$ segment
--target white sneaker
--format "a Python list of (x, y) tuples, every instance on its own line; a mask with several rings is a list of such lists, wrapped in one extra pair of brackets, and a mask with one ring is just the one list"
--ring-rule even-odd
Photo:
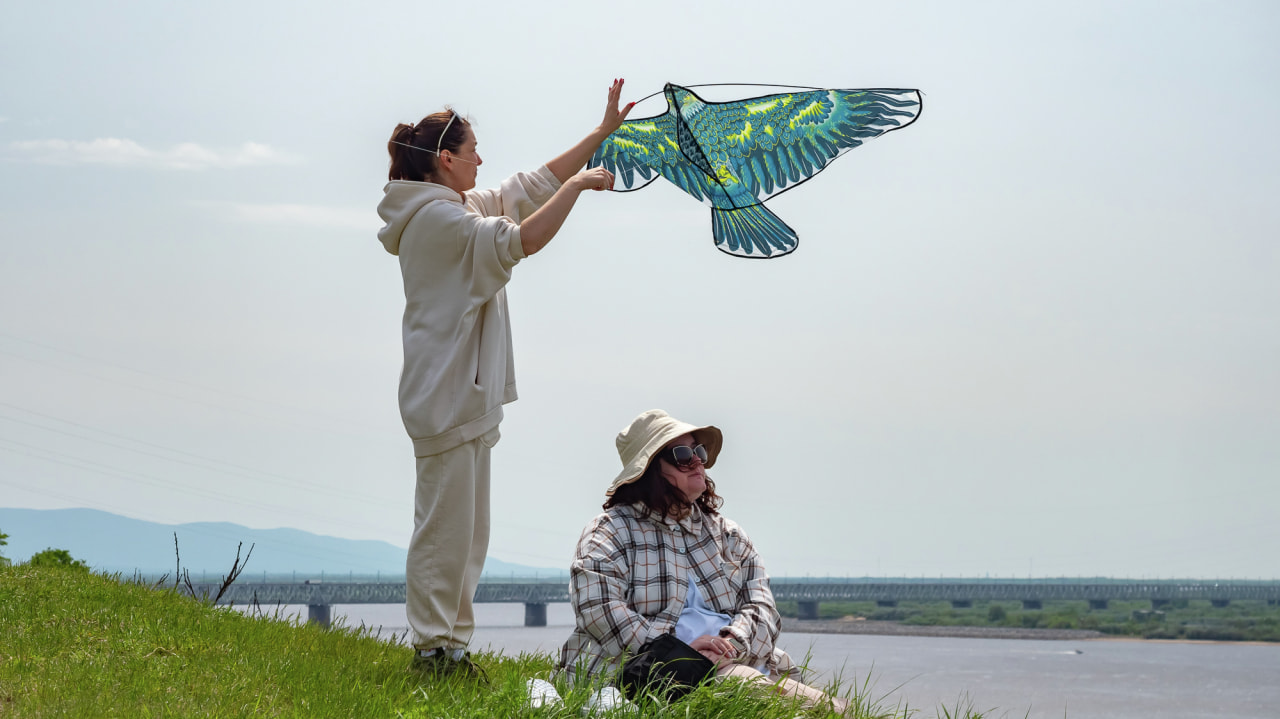
[(544, 680), (535, 678), (528, 680), (526, 684), (529, 707), (535, 708), (559, 706), (563, 702), (554, 685)]
[(620, 712), (624, 711), (630, 713), (636, 711), (636, 705), (630, 702), (617, 687), (607, 686), (593, 693), (583, 708), (583, 716), (597, 716), (612, 712)]

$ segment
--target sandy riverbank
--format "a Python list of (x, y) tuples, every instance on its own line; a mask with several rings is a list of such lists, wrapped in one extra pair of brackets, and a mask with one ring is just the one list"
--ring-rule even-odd
[(907, 625), (898, 622), (855, 620), (804, 620), (782, 618), (782, 629), (784, 633), (859, 634), (879, 635), (1012, 639), (1062, 640), (1098, 639), (1107, 636), (1100, 632), (1088, 630), (1007, 627), (941, 626)]

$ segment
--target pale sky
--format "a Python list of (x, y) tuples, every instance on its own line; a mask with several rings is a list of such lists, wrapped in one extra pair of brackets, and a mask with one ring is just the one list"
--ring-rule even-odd
[(625, 101), (677, 84), (737, 82), (922, 89), (926, 101), (920, 121), (843, 156), (816, 179), (768, 203), (801, 237), (798, 251), (777, 261), (736, 260), (713, 249), (709, 210), (662, 181), (633, 194), (586, 194), (553, 243), (518, 266), (509, 288), (521, 400), (509, 406), (494, 460), (492, 557), (534, 566), (563, 567), (619, 466), (613, 436), (639, 412), (654, 407), (725, 430), (725, 449), (711, 475), (774, 575), (970, 576), (1280, 577), (1280, 138), (1280, 6), (1269, 2), (875, 3), (628, 3), (381, 3), (5, 3), (0, 9), (0, 507), (89, 507), (159, 522), (223, 521), (406, 544), (412, 523), (413, 453), (396, 408), (403, 294), (397, 261), (375, 239), (391, 128), (451, 105), (474, 119), (485, 187), (555, 156), (598, 124), (610, 80), (626, 77)]

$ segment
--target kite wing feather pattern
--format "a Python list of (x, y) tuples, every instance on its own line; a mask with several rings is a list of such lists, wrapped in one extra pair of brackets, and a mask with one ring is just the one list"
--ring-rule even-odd
[(681, 134), (673, 117), (669, 113), (656, 117), (624, 122), (621, 127), (606, 139), (589, 162), (588, 167), (602, 166), (614, 173), (616, 182), (620, 182), (624, 191), (633, 191), (646, 186), (658, 177), (662, 176), (697, 199), (705, 201), (710, 192), (707, 182), (710, 168), (696, 151), (691, 158), (685, 155), (678, 140)]
[(626, 122), (602, 143), (588, 165), (609, 168), (625, 192), (642, 188), (660, 176), (712, 208), (713, 235), (717, 248), (734, 256), (770, 258), (791, 253), (799, 243), (795, 232), (760, 203), (811, 178), (836, 158), (872, 138), (913, 123), (920, 113), (921, 98), (918, 90), (886, 89), (855, 90), (833, 89), (783, 93), (730, 102), (706, 102), (687, 88), (669, 84), (663, 89), (669, 106), (663, 115)]
[(774, 95), (744, 101), (711, 104), (695, 118), (706, 128), (697, 135), (712, 139), (711, 161), (741, 169), (738, 176), (751, 196), (759, 202), (811, 177), (839, 156), (886, 132), (897, 129), (914, 120), (920, 104), (917, 91), (887, 90), (822, 90)]

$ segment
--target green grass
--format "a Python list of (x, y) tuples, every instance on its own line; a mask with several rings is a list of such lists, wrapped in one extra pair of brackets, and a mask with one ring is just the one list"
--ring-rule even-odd
[[(1263, 601), (1233, 601), (1226, 607), (1213, 607), (1208, 600), (1178, 600), (1152, 614), (1150, 601), (1111, 601), (1106, 609), (1091, 610), (1085, 601), (1046, 601), (1040, 610), (1024, 610), (1020, 602), (975, 602), (971, 608), (953, 608), (949, 602), (901, 602), (895, 607), (879, 607), (873, 602), (824, 602), (819, 605), (819, 619), (832, 619), (848, 616), (859, 616), (871, 620), (899, 621), (905, 624), (933, 626), (990, 626), (1094, 630), (1109, 634), (1157, 639), (1175, 639), (1280, 642), (1280, 607)], [(779, 609), (783, 616), (797, 617), (796, 602), (779, 602)]]
[[(127, 582), (81, 570), (20, 565), (0, 568), (0, 717), (535, 717), (576, 719), (587, 700), (589, 687), (572, 690), (557, 681), (566, 702), (558, 708), (536, 710), (525, 706), (525, 681), (532, 677), (550, 678), (554, 660), (551, 655), (478, 655), (478, 662), (489, 675), (489, 685), (458, 677), (434, 681), (409, 670), (411, 650), (348, 628), (330, 629), (268, 618), (253, 618), (225, 608), (214, 608), (175, 592)], [(766, 694), (737, 682), (701, 688), (684, 701), (669, 706), (642, 702), (640, 717), (711, 717), (757, 719), (830, 716), (822, 710), (803, 710), (793, 701)], [(906, 719), (921, 714), (900, 705), (881, 709), (867, 684), (839, 689), (853, 700), (858, 718)], [(953, 708), (938, 707), (935, 715), (980, 719), (981, 715), (961, 703)]]

